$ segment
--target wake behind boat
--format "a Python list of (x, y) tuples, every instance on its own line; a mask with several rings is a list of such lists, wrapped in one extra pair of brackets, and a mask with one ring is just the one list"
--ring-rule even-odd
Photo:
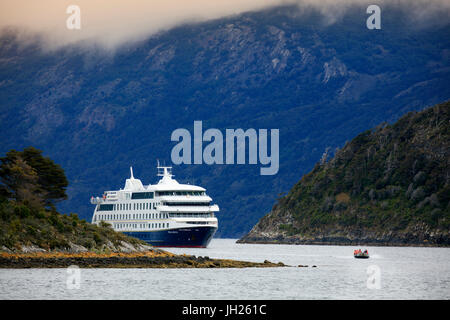
[(218, 228), (218, 221), (214, 213), (219, 211), (219, 207), (215, 204), (211, 204), (212, 200), (206, 193), (205, 189), (201, 187), (187, 184), (181, 184), (172, 178), (171, 167), (158, 166), (158, 176), (162, 177), (157, 184), (144, 186), (139, 179), (134, 178), (132, 168), (130, 168), (131, 176), (126, 182), (124, 188), (116, 191), (105, 191), (102, 197), (91, 198), (91, 203), (96, 205), (92, 220), (93, 224), (98, 224), (102, 221), (109, 224), (117, 231), (142, 240), (156, 247), (207, 247)]

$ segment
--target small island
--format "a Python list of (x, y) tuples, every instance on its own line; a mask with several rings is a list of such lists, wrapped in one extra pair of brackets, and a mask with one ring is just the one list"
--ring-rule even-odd
[(418, 112), (410, 112), (393, 124), (384, 123), (355, 137), (329, 159), (326, 151), (319, 163), (307, 174), (284, 196), (273, 206), (272, 211), (260, 219), (250, 232), (237, 242), (242, 243), (260, 243), (283, 244), (399, 246), (419, 246), (450, 247), (450, 242), (450, 100)]
[(42, 156), (42, 151), (29, 146), (22, 151), (10, 150), (0, 161), (0, 268), (63, 268), (75, 265), (81, 268), (235, 268), (258, 267), (283, 267), (284, 263), (238, 261), (225, 259), (213, 259), (188, 255), (178, 255), (155, 248), (140, 240), (115, 231), (106, 223), (94, 225), (72, 213), (67, 215), (58, 213), (54, 204), (67, 198), (66, 190), (68, 181), (62, 168), (47, 157)]
[(124, 253), (117, 252), (113, 253), (96, 253), (92, 252), (76, 253), (53, 252), (15, 253), (0, 252), (0, 268), (66, 268), (74, 265), (83, 268), (237, 268), (260, 267), (280, 267), (287, 266), (282, 263), (274, 263), (267, 261), (261, 262), (251, 262), (226, 259), (211, 259), (207, 256), (203, 257), (199, 257), (191, 255), (177, 255), (164, 251), (156, 249), (150, 249), (142, 252)]

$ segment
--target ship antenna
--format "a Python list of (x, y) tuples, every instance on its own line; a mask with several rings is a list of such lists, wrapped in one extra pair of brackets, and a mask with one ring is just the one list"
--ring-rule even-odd
[(134, 179), (133, 173), (133, 169), (131, 165), (130, 167), (131, 179)]

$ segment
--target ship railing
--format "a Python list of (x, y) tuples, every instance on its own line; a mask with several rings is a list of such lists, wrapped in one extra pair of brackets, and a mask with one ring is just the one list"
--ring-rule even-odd
[(160, 205), (156, 208), (161, 212), (177, 212), (198, 213), (204, 213), (215, 212), (219, 211), (219, 207), (217, 205), (205, 206), (172, 206)]
[(105, 200), (103, 198), (99, 197), (91, 197), (91, 201), (90, 199), (91, 204), (99, 204), (104, 202)]
[(169, 213), (169, 218), (213, 218), (215, 217), (214, 213), (210, 212), (212, 213), (201, 214), (197, 214), (179, 213)]

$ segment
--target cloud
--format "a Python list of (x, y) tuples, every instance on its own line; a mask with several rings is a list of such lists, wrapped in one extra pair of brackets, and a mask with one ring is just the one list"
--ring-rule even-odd
[[(23, 40), (40, 38), (48, 47), (57, 47), (78, 42), (97, 43), (107, 48), (111, 48), (126, 42), (130, 42), (146, 38), (157, 32), (188, 22), (199, 22), (251, 11), (261, 10), (276, 5), (297, 3), (300, 8), (312, 8), (320, 11), (330, 24), (339, 19), (348, 7), (357, 4), (377, 2), (379, 4), (399, 4), (411, 9), (412, 13), (419, 19), (429, 19), (437, 12), (450, 11), (450, 1), (440, 0), (431, 1), (419, 0), (381, 0), (376, 1), (354, 0), (41, 0), (37, 1), (23, 0), (0, 0), (0, 28), (13, 27), (23, 31), (19, 34)], [(76, 5), (80, 7), (81, 13), (81, 30), (68, 30), (65, 23), (69, 16), (65, 10), (71, 5)]]

